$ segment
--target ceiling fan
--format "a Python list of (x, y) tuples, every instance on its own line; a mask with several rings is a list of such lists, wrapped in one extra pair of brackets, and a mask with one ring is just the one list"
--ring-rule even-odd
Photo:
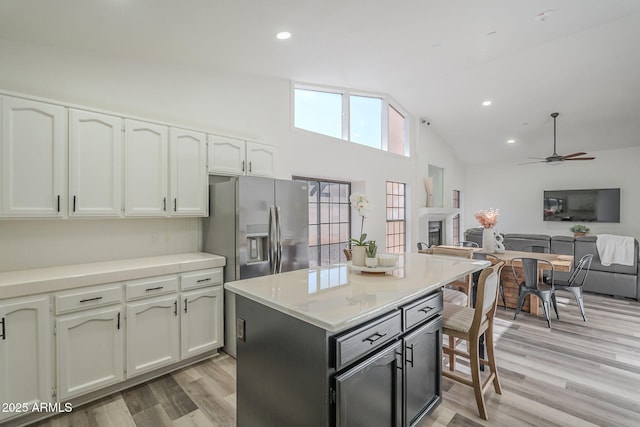
[(592, 160), (596, 157), (579, 157), (588, 154), (584, 152), (578, 152), (566, 155), (561, 155), (557, 154), (556, 147), (556, 119), (560, 113), (555, 112), (550, 115), (554, 121), (554, 141), (553, 154), (545, 158), (536, 158), (531, 157), (529, 158), (538, 160), (534, 162), (522, 163), (524, 164), (541, 163), (545, 163), (551, 165), (557, 165), (562, 163), (566, 160), (567, 161), (580, 160)]

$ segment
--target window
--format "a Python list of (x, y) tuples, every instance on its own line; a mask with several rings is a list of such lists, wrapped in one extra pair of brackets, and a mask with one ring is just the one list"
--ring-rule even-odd
[(381, 134), (382, 100), (379, 98), (356, 96), (352, 95), (350, 98), (350, 141), (374, 148), (381, 149), (382, 145)]
[(336, 138), (342, 138), (342, 94), (311, 90), (296, 89), (295, 94), (295, 127), (304, 129)]
[(408, 115), (396, 104), (387, 97), (383, 96), (358, 94), (345, 90), (316, 87), (308, 85), (294, 84), (294, 127), (349, 141), (370, 147), (402, 155), (408, 156)]
[(350, 220), (351, 210), (349, 202), (349, 197), (351, 193), (351, 185), (347, 182), (331, 181), (300, 177), (293, 177), (294, 180), (307, 182), (309, 190), (309, 267), (346, 262), (343, 250), (350, 239)]
[[(460, 214), (458, 214), (453, 217), (453, 245), (459, 243), (460, 239)], [(460, 208), (460, 190), (453, 190), (453, 208)]]
[(405, 198), (405, 184), (396, 182), (387, 181), (386, 186), (386, 215), (387, 219), (386, 226), (386, 251), (389, 253), (401, 253), (406, 251), (405, 238), (405, 232), (406, 218), (405, 213), (406, 209)]

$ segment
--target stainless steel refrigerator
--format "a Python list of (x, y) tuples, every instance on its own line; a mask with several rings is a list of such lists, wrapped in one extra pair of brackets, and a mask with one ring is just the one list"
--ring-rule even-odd
[[(204, 251), (226, 257), (225, 282), (307, 268), (309, 264), (308, 245), (308, 186), (306, 182), (288, 181), (257, 177), (241, 176), (230, 180), (210, 184), (210, 204), (209, 217), (204, 219)], [(225, 351), (235, 357), (235, 295), (225, 290)]]

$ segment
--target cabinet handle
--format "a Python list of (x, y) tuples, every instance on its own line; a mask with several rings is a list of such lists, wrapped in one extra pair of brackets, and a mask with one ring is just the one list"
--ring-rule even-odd
[(97, 297), (85, 299), (80, 300), (80, 304), (81, 303), (87, 302), (100, 300), (104, 297), (101, 296), (99, 296)]
[(178, 211), (177, 210), (177, 198), (174, 198), (174, 212)]
[(119, 311), (117, 314), (117, 329), (120, 330), (120, 322), (121, 314)]
[(411, 351), (411, 359), (409, 359), (408, 354), (405, 358), (405, 359), (408, 364), (409, 362), (411, 366), (409, 367), (413, 367), (414, 351), (414, 346), (413, 344), (405, 347), (406, 349)]
[(2, 336), (2, 340), (6, 340), (6, 335), (5, 322), (5, 318), (3, 317), (0, 322), (2, 323), (2, 330), (1, 328)]
[(188, 301), (186, 297), (184, 300), (184, 313), (187, 313), (188, 311)]
[(163, 286), (157, 286), (159, 287), (146, 288), (145, 291), (147, 292), (157, 290), (163, 289)]
[(420, 309), (419, 312), (424, 312), (426, 314), (431, 311), (434, 310), (434, 307), (427, 306), (427, 307)]
[(206, 282), (212, 280), (212, 278), (211, 277), (207, 277), (209, 278), (201, 279), (197, 280), (197, 284), (198, 283)]
[(163, 200), (163, 210), (166, 211), (166, 197), (164, 197)]
[(369, 341), (370, 344), (372, 344), (379, 340), (388, 334), (382, 334), (375, 332), (377, 333), (375, 333), (367, 338), (364, 339), (363, 342), (365, 341)]
[(241, 168), (242, 166), (242, 172), (245, 172), (245, 162), (243, 159), (242, 164)]
[(73, 212), (76, 212), (76, 197), (78, 197), (74, 195), (73, 198)]
[(175, 300), (174, 303), (174, 315), (177, 316), (178, 314), (177, 300)]
[(252, 172), (252, 161), (249, 161), (249, 172)]
[(60, 195), (57, 195), (57, 212), (60, 212)]

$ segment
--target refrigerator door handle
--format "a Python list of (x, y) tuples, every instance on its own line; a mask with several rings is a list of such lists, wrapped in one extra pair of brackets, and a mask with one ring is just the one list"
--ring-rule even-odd
[(277, 225), (276, 212), (275, 208), (272, 204), (269, 211), (269, 228), (268, 243), (270, 274), (276, 274), (277, 262), (276, 244), (277, 234)]
[(276, 206), (276, 218), (277, 240), (277, 273), (281, 273), (282, 267), (282, 234), (281, 213), (280, 206)]

